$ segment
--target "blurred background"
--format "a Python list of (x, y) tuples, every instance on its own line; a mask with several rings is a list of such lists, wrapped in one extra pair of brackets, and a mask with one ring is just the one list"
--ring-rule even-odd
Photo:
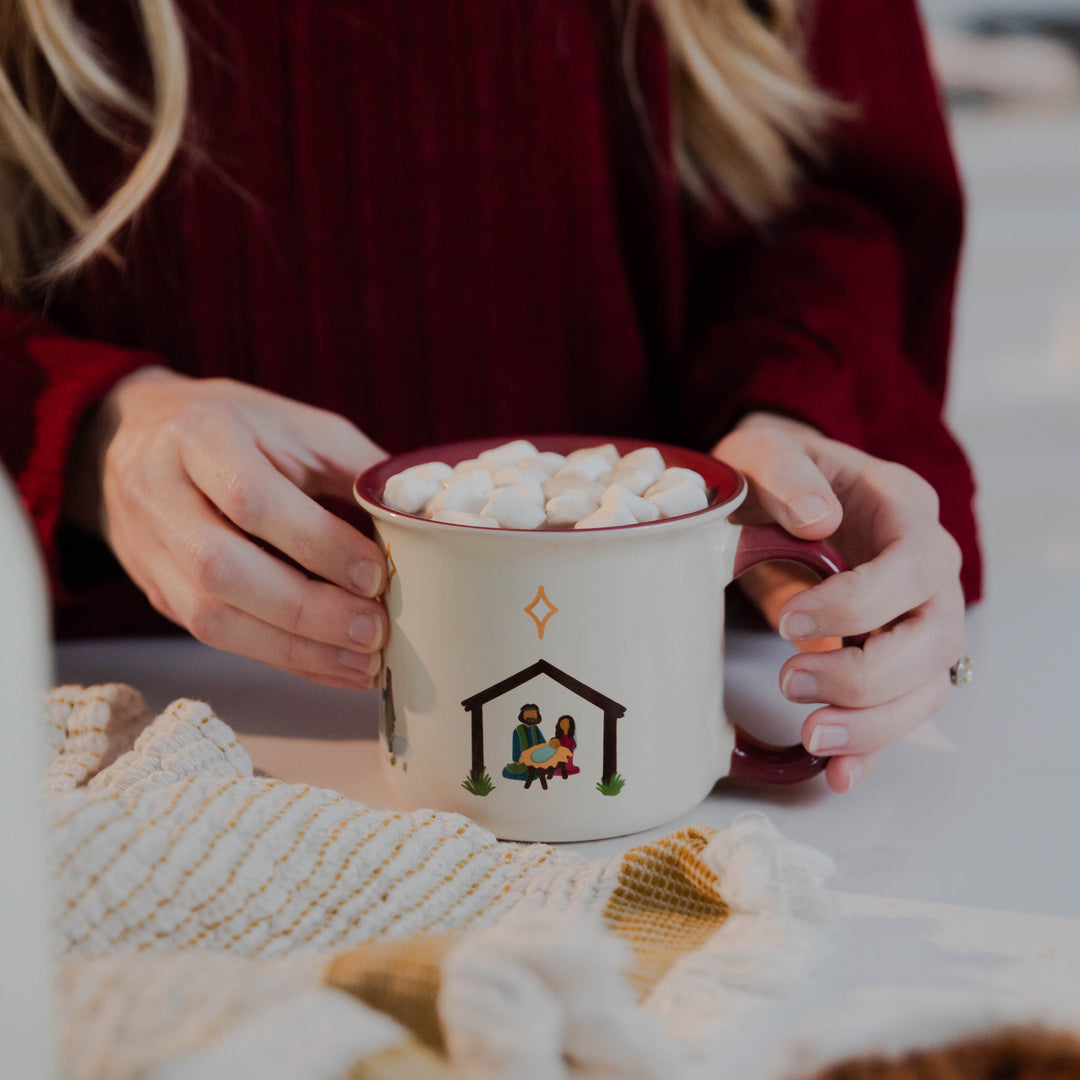
[(1026, 104), (1046, 107), (1076, 105), (1080, 89), (1080, 0), (921, 0), (931, 26), (935, 55), (955, 105)]
[[(1066, 646), (1076, 639), (1075, 626), (1066, 626), (1061, 589), (1080, 597), (1080, 307), (1080, 0), (923, 0), (935, 61), (950, 103), (955, 144), (968, 192), (969, 219), (949, 408), (951, 420), (973, 458), (980, 483), (980, 510), (988, 561), (988, 594), (998, 615), (1009, 612), (1011, 641), (1031, 660), (1029, 671), (1066, 670)], [(1056, 611), (1062, 626), (1024, 625), (1025, 617), (1044, 619)]]

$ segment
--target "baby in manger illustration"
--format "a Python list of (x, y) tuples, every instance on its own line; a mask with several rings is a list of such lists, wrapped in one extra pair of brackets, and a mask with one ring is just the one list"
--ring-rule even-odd
[(565, 779), (581, 771), (573, 762), (573, 754), (576, 749), (576, 723), (570, 714), (561, 715), (556, 724), (555, 735), (549, 740), (545, 738), (540, 727), (542, 718), (537, 704), (526, 703), (519, 709), (518, 722), (512, 734), (512, 760), (503, 769), (504, 778), (524, 781), (526, 789), (538, 778), (543, 789), (547, 791), (547, 781), (557, 772)]

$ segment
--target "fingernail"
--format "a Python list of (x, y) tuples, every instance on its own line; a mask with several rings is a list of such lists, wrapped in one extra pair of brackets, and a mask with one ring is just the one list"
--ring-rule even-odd
[(790, 504), (790, 512), (799, 524), (807, 525), (815, 523), (827, 517), (831, 512), (832, 508), (828, 501), (820, 495), (814, 494), (810, 494), (799, 497)]
[(856, 759), (847, 761), (846, 775), (848, 782), (844, 792), (850, 791), (861, 778), (864, 770), (862, 762)]
[(362, 613), (354, 616), (349, 625), (349, 637), (354, 641), (369, 648), (374, 648), (378, 646), (381, 635), (381, 628), (378, 620), (370, 614)]
[(783, 693), (789, 700), (801, 702), (810, 702), (818, 700), (817, 695), (817, 680), (815, 676), (805, 670), (791, 670), (785, 676), (781, 688)]
[(350, 570), (350, 577), (354, 587), (367, 597), (373, 597), (379, 594), (381, 583), (381, 570), (375, 563), (365, 560), (353, 564)]
[(786, 640), (799, 640), (813, 636), (816, 628), (813, 617), (803, 612), (786, 613), (781, 619), (779, 626), (779, 632)]
[(816, 726), (811, 734), (807, 748), (810, 753), (814, 754), (841, 749), (846, 746), (849, 740), (849, 733), (847, 728), (841, 725), (832, 725), (825, 724)]
[(367, 674), (374, 674), (379, 668), (381, 664), (381, 659), (378, 653), (365, 653), (355, 652), (351, 650), (344, 649), (339, 651), (339, 661), (343, 666), (352, 670), (361, 671)]

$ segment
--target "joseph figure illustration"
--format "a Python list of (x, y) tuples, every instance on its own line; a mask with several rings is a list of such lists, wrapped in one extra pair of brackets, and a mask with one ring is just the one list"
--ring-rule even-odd
[(527, 702), (519, 710), (518, 723), (514, 730), (512, 738), (512, 760), (503, 768), (503, 776), (508, 779), (526, 780), (528, 773), (528, 765), (522, 760), (528, 751), (547, 742), (540, 728), (541, 716), (538, 706)]

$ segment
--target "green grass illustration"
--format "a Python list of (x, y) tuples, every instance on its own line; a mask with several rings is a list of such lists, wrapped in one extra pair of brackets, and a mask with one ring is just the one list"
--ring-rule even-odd
[(625, 784), (625, 780), (617, 771), (608, 778), (597, 783), (596, 788), (602, 795), (609, 796), (615, 796), (622, 790)]
[(479, 796), (486, 796), (494, 790), (495, 786), (486, 768), (477, 775), (470, 773), (461, 785), (465, 790), (474, 795)]

